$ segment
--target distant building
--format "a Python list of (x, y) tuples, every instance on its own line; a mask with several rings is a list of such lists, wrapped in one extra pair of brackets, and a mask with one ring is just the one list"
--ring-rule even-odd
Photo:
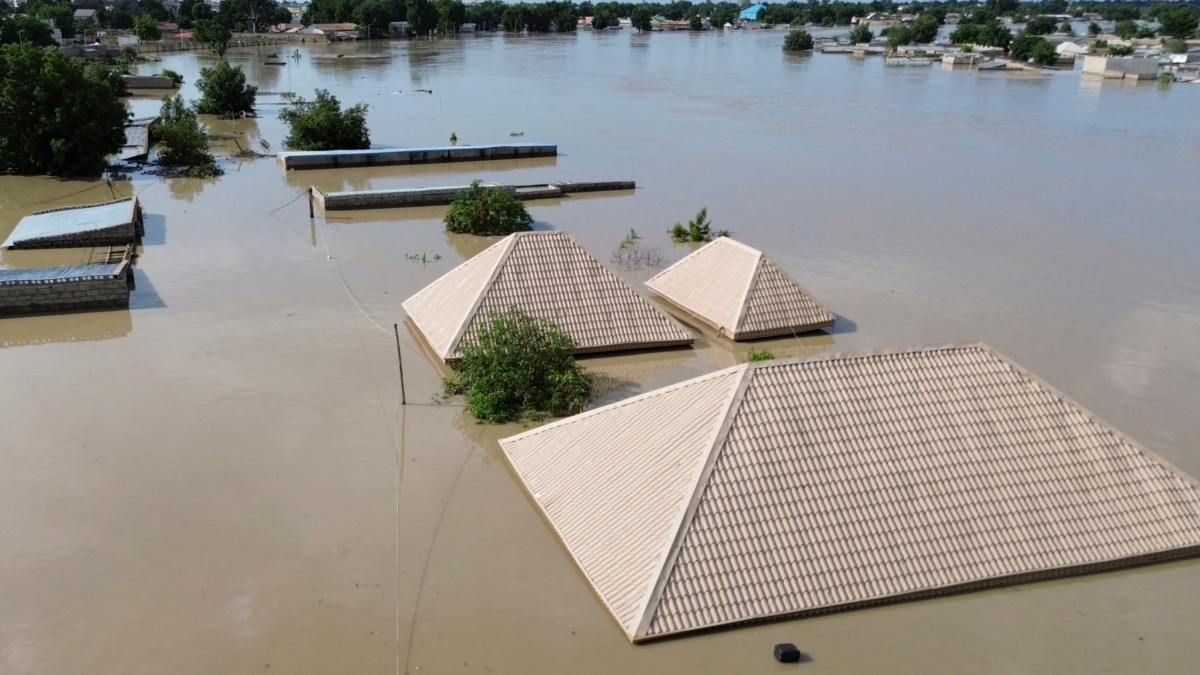
[(328, 41), (335, 41), (356, 40), (358, 37), (358, 25), (353, 23), (329, 23), (325, 24), (313, 24), (304, 28), (300, 32), (306, 34), (325, 36)]
[(766, 9), (766, 4), (753, 4), (740, 12), (738, 18), (742, 21), (758, 21), (760, 13)]

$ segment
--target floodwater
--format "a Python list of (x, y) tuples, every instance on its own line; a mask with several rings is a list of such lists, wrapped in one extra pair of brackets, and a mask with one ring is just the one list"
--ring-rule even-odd
[[(920, 343), (984, 340), (1195, 477), (1200, 472), (1200, 86), (1099, 82), (1069, 71), (1028, 77), (932, 68), (886, 69), (880, 59), (781, 54), (782, 31), (637, 35), (626, 32), (524, 38), (501, 36), (365, 45), (297, 45), (302, 57), (282, 67), (261, 65), (268, 50), (230, 53), (261, 91), (258, 120), (211, 123), (219, 151), (282, 146), (278, 92), (329, 89), (346, 105), (365, 101), (376, 146), (483, 144), (512, 141), (559, 143), (560, 157), (542, 161), (285, 173), (271, 159), (225, 160), (226, 176), (204, 181), (129, 176), (113, 182), (0, 177), (0, 239), (29, 211), (137, 194), (147, 210), (147, 229), (130, 310), (0, 320), (0, 673), (548, 673), (783, 672), (770, 655), (777, 642), (795, 642), (812, 658), (805, 672), (1180, 672), (1200, 660), (1200, 561), (1189, 561), (730, 630), (641, 646), (630, 645), (518, 486), (495, 441), (521, 428), (477, 426), (457, 406), (436, 404), (441, 372), (425, 355), (405, 322), (401, 301), (490, 242), (443, 233), (439, 209), (349, 212), (309, 220), (304, 190), (464, 184), (470, 180), (637, 180), (636, 192), (530, 203), (539, 228), (565, 228), (604, 260), (632, 228), (670, 264), (692, 248), (670, 243), (665, 230), (707, 205), (714, 225), (767, 252), (842, 318), (833, 333), (766, 342), (780, 356)], [(743, 361), (746, 348), (704, 334), (695, 349), (588, 359), (610, 401)], [(8, 267), (73, 262), (79, 252), (2, 252)], [(188, 98), (208, 54), (164, 55), (160, 65), (184, 73)], [(401, 406), (393, 323), (399, 326), (408, 406)], [(132, 98), (135, 114), (152, 114), (158, 101)], [(622, 271), (638, 283), (655, 270)]]

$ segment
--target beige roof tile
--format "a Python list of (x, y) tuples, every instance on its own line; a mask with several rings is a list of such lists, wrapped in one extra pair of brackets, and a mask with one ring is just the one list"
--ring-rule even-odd
[(690, 344), (695, 336), (626, 283), (563, 231), (517, 233), (510, 235), (448, 273), (405, 301), (404, 308), (439, 356), (447, 361), (460, 358), (459, 345), (473, 336), (485, 322), (490, 312), (516, 307), (533, 316), (551, 319), (577, 342), (576, 354)]
[[(1104, 425), (1075, 404), (984, 345), (967, 345), (843, 355), (738, 366), (502, 440), (502, 447), (591, 582), (633, 641), (772, 617), (791, 616), (1094, 570), (1200, 553), (1200, 485), (1158, 457)], [(627, 533), (640, 526), (654, 531), (639, 539)], [(663, 523), (677, 523), (677, 529), (662, 534)], [(726, 402), (712, 415), (713, 400)], [(575, 551), (589, 549), (586, 561)]]
[(810, 331), (834, 325), (836, 317), (822, 306), (783, 271), (759, 251), (727, 237), (719, 237), (647, 281), (646, 286), (732, 340), (745, 340)]

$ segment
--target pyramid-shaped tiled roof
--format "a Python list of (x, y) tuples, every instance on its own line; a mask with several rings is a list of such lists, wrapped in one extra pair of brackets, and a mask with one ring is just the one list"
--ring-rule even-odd
[(576, 354), (692, 344), (694, 335), (654, 305), (582, 247), (575, 239), (561, 230), (514, 233), (476, 255), (406, 300), (402, 305), (439, 357), (448, 362), (460, 358), (460, 346), (485, 324), (491, 312), (504, 312), (513, 306), (535, 317), (550, 319), (576, 341)]
[(718, 237), (644, 283), (652, 290), (732, 340), (745, 340), (804, 332), (832, 326), (836, 318), (760, 251), (727, 237)]
[(1089, 572), (1200, 553), (1200, 484), (982, 344), (951, 346), (744, 364), (584, 413), (499, 441), (512, 466), (604, 603), (633, 642), (767, 618), (803, 615), (990, 586)]

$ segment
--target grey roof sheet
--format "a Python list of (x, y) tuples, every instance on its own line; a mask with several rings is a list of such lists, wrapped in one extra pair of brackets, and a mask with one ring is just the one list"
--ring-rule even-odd
[[(633, 641), (729, 624), (812, 613), (1200, 553), (1200, 484), (1112, 429), (1010, 361), (983, 345), (953, 345), (742, 365), (567, 419), (500, 441), (511, 463), (598, 593)], [(655, 559), (651, 581), (640, 564), (625, 574), (609, 572), (619, 556)], [(653, 525), (655, 537), (624, 541), (613, 540), (644, 519)], [(645, 480), (668, 487), (637, 492), (619, 488)], [(612, 598), (641, 598), (633, 610)], [(575, 553), (604, 541), (589, 558)], [(622, 545), (643, 547), (639, 552), (618, 551)], [(714, 399), (726, 401), (711, 418)], [(680, 507), (679, 489), (691, 492)]]
[(24, 283), (35, 283), (76, 279), (99, 278), (115, 277), (128, 262), (119, 263), (29, 268), (0, 269), (0, 285), (10, 285)]
[(1, 246), (8, 248), (23, 242), (102, 230), (128, 224), (134, 221), (137, 201), (136, 197), (96, 204), (61, 208), (37, 212), (21, 219), (8, 238)]
[(719, 237), (645, 282), (647, 287), (733, 340), (752, 339), (810, 331), (833, 325), (837, 318), (817, 301), (760, 251), (727, 237)]
[(470, 340), (486, 321), (490, 312), (516, 307), (533, 316), (552, 320), (575, 340), (577, 354), (649, 347), (691, 344), (696, 336), (655, 306), (563, 231), (520, 232), (506, 237), (437, 280), (402, 303), (406, 311), (438, 355), (447, 361), (460, 358), (459, 345), (465, 340)]

